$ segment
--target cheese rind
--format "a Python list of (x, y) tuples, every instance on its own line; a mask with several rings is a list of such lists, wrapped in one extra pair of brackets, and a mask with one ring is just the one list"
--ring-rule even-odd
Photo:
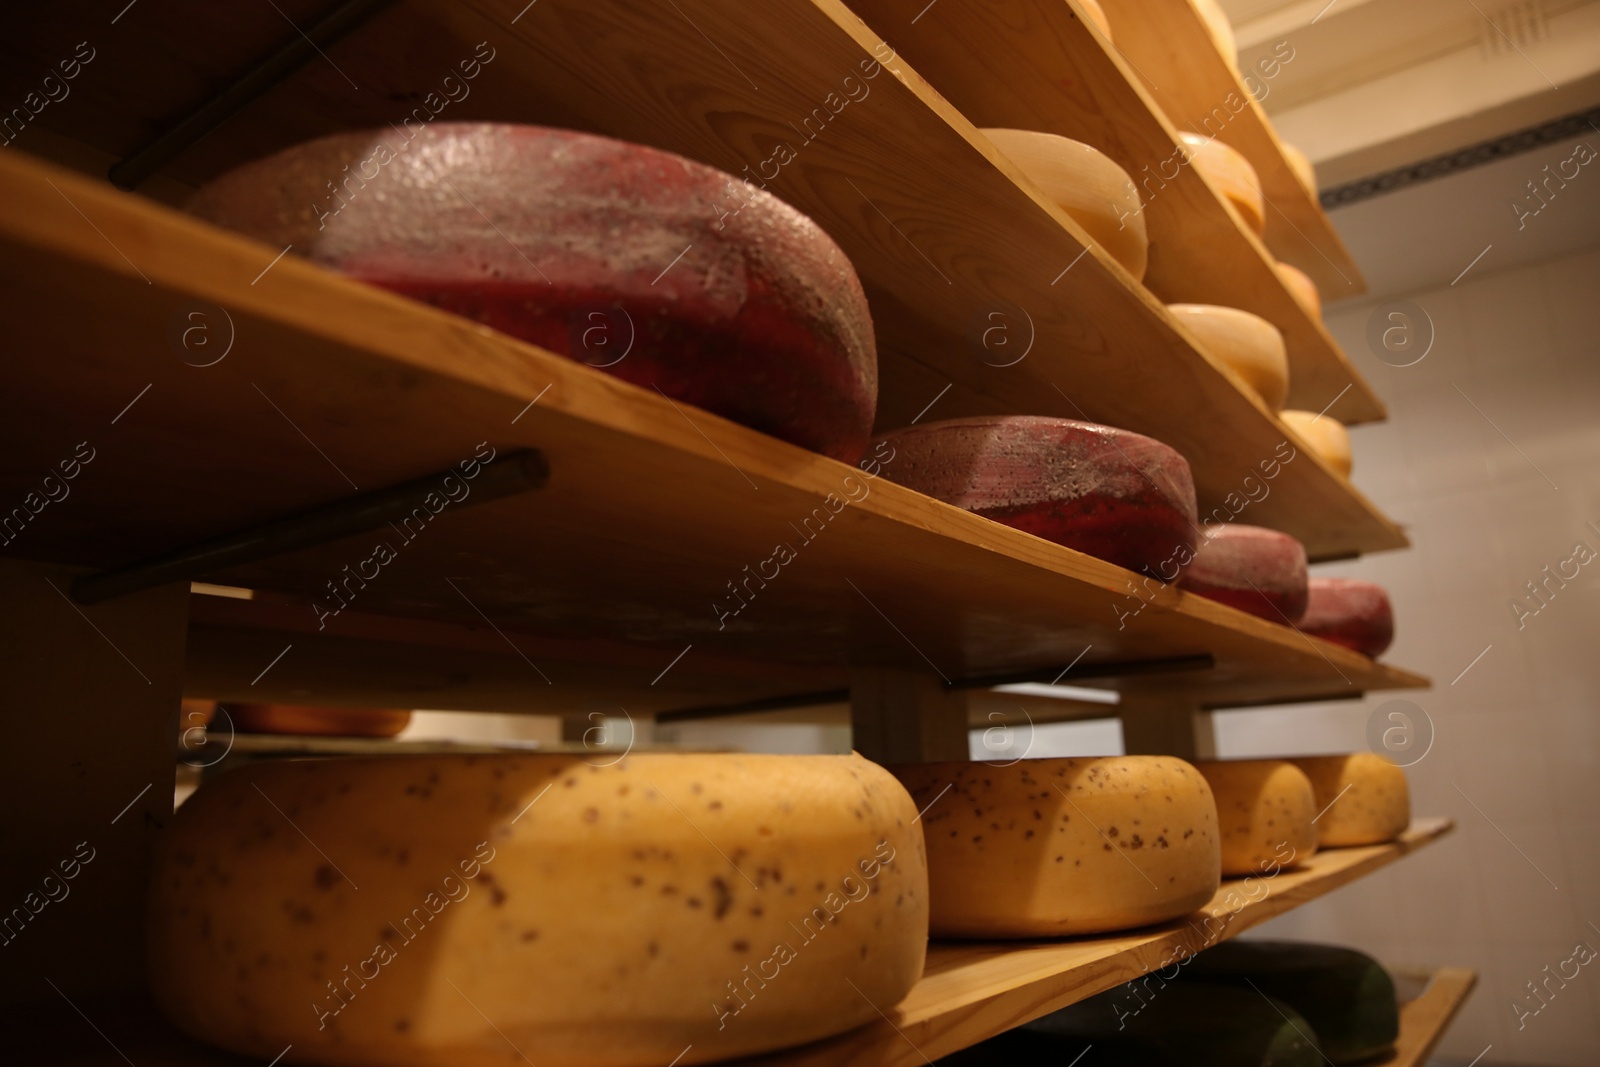
[(1384, 589), (1375, 583), (1355, 579), (1311, 578), (1308, 582), (1308, 607), (1296, 625), (1301, 631), (1346, 647), (1370, 657), (1376, 657), (1388, 649), (1394, 637), (1394, 624), (1392, 606)]
[(293, 1044), (284, 1061), (405, 1067), (501, 1067), (524, 1056), (541, 1067), (614, 1066), (709, 1062), (803, 1043), (860, 1025), (900, 999), (921, 975), (927, 932), (926, 867), (916, 807), (888, 772), (856, 756), (632, 755), (611, 764), (554, 756), (438, 756), (283, 762), (250, 766), (207, 782), (176, 814), (155, 867), (149, 929), (151, 984), (158, 1003), (189, 1034), (266, 1062)]
[(1197, 505), (1188, 461), (1168, 446), (1145, 436), (1097, 424), (1037, 416), (979, 416), (924, 424), (899, 430), (881, 440), (894, 450), (885, 475), (897, 483), (950, 504), (1166, 582), (1175, 581), (1194, 555)]
[(1313, 820), (1317, 813), (1313, 787), (1306, 774), (1287, 760), (1230, 760), (1196, 762), (1195, 767), (1207, 780), (1217, 805), (1223, 876), (1231, 877), (1265, 874), (1304, 861), (1314, 853), (1318, 844)]
[(1259, 179), (1247, 159), (1235, 149), (1220, 140), (1184, 130), (1179, 134), (1188, 160), (1239, 212), (1249, 226), (1259, 235), (1265, 232), (1265, 205)]
[(1284, 156), (1295, 176), (1314, 201), (1318, 196), (1318, 185), (1314, 166), (1304, 152), (1294, 145), (1286, 142), (1280, 142)]
[(1148, 238), (1140, 198), (1127, 172), (1095, 148), (1081, 142), (1050, 133), (1014, 129), (986, 128), (981, 131), (1051, 200), (1087, 231), (1089, 236), (1136, 278), (1143, 279), (1148, 264)]
[(1319, 847), (1342, 847), (1377, 844), (1393, 840), (1409, 826), (1411, 817), (1409, 790), (1404, 770), (1373, 752), (1296, 758), (1290, 760), (1310, 779), (1321, 815), (1316, 824)]
[(1221, 882), (1216, 806), (1206, 780), (1191, 765), (1170, 756), (1127, 756), (1102, 758), (1028, 759), (1010, 765), (984, 762), (908, 764), (892, 768), (921, 808), (929, 865), (932, 933), (952, 937), (1023, 937), (1097, 933), (1151, 924), (1190, 913), (1211, 899)]
[(1287, 624), (1303, 615), (1308, 601), (1307, 557), (1303, 545), (1293, 537), (1274, 530), (1239, 524), (1227, 524), (1210, 527), (1196, 549), (1195, 558), (1180, 580), (1180, 585), (1189, 591), (1272, 621)]
[(1322, 310), (1320, 294), (1313, 280), (1302, 271), (1288, 263), (1276, 262), (1274, 269), (1289, 292), (1308, 314), (1318, 322), (1322, 321)]
[(1238, 375), (1273, 413), (1281, 411), (1288, 395), (1289, 373), (1286, 347), (1281, 332), (1264, 318), (1239, 309), (1199, 304), (1172, 304), (1167, 308), (1195, 338), (1206, 352)]
[(1353, 468), (1353, 459), (1349, 433), (1344, 425), (1331, 417), (1317, 413), (1292, 409), (1281, 411), (1280, 417), (1306, 444), (1313, 452), (1342, 477), (1349, 478)]
[(1109, 22), (1102, 6), (1097, 0), (1078, 0), (1089, 19), (1109, 41), (1112, 36)]

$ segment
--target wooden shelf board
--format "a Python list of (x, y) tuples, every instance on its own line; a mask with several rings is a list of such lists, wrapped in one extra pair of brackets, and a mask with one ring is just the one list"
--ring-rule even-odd
[(1422, 993), (1413, 999), (1402, 1001), (1400, 1008), (1400, 1033), (1393, 1054), (1376, 1062), (1375, 1067), (1423, 1067), (1473, 990), (1477, 982), (1477, 972), (1466, 968), (1444, 967), (1430, 973)]
[(1041, 942), (991, 943), (932, 943), (923, 979), (899, 1005), (884, 1008), (885, 1018), (841, 1037), (751, 1062), (765, 1067), (893, 1067), (923, 1064), (1159, 968), (1328, 893), (1438, 839), (1454, 828), (1449, 819), (1418, 820), (1398, 841), (1385, 845), (1326, 851), (1313, 856), (1303, 869), (1286, 870), (1271, 878), (1226, 881), (1212, 902), (1189, 919), (1138, 932), (1108, 937)]
[[(404, 0), (326, 50), (329, 61), (308, 64), (175, 160), (164, 175), (189, 183), (317, 134), (396, 122), (485, 39), (497, 51), (462, 101), (442, 110), (439, 121), (488, 119), (561, 124), (664, 147), (729, 171), (756, 174), (780, 142), (791, 143), (796, 158), (778, 170), (769, 189), (811, 216), (841, 244), (862, 277), (873, 310), (880, 351), (880, 426), (899, 427), (929, 408), (927, 419), (1006, 412), (1086, 418), (1150, 434), (1188, 457), (1206, 513), (1223, 505), (1284, 441), (1299, 443), (1222, 368), (1200, 353), (1155, 299), (1089, 243), (1077, 225), (1040, 197), (974, 128), (837, 0), (774, 0), (758, 16), (729, 0), (687, 0), (674, 6), (544, 0), (511, 26), (502, 4)], [(237, 70), (210, 58), (207, 48), (173, 49), (211, 22), (188, 16), (192, 3), (131, 13), (118, 26), (125, 45), (101, 55), (94, 94), (73, 108), (51, 108), (40, 119), (110, 152), (127, 151), (172, 112), (200, 102), (194, 86), (224, 82)], [(1405, 546), (1404, 533), (1304, 448), (1248, 520), (1282, 529), (1305, 541), (1313, 559)], [(1026, 359), (1005, 368), (978, 341), (1000, 308), (1019, 347), (1026, 332), (1033, 342)], [(92, 15), (81, 1), (53, 8), (39, 22), (62, 33)], [(284, 31), (253, 23), (258, 52), (269, 51)], [(150, 84), (149, 56), (173, 64)], [(888, 65), (866, 80), (862, 66), (880, 58)], [(88, 115), (103, 103), (121, 124)], [(722, 209), (707, 205), (708, 227)]]
[(1274, 258), (1259, 237), (1194, 167), (1181, 164), (1176, 132), (1139, 83), (1138, 75), (1110, 42), (1061, 0), (1011, 0), (979, 6), (954, 5), (924, 14), (925, 0), (854, 0), (852, 7), (896, 45), (905, 59), (976, 126), (1040, 130), (1070, 137), (1099, 148), (1124, 168), (1140, 187), (1152, 249), (1145, 285), (1164, 302), (1208, 303), (1240, 308), (1261, 315), (1283, 331), (1290, 362), (1289, 407), (1326, 413), (1348, 424), (1382, 420), (1386, 409), (1325, 328), (1293, 298), (1273, 269)]
[(1210, 132), (1245, 155), (1256, 172), (1267, 206), (1266, 244), (1281, 259), (1307, 272), (1328, 301), (1358, 296), (1367, 289), (1364, 278), (1313, 193), (1304, 188), (1289, 165), (1283, 147), (1258, 99), (1271, 94), (1271, 79), (1249, 71), (1256, 96), (1241, 75), (1215, 49), (1203, 20), (1190, 0), (1105, 0), (1104, 6), (1120, 52), (1147, 76), (1146, 87), (1175, 126), (1208, 133), (1201, 123), (1216, 108), (1223, 120), (1213, 120)]
[[(554, 471), (545, 489), (475, 506), (448, 508), (415, 538), (360, 536), (209, 576), (208, 580), (335, 602), (325, 590), (387, 539), (395, 557), (351, 599), (348, 611), (457, 622), (569, 641), (612, 640), (683, 652), (807, 665), (903, 664), (955, 677), (1068, 662), (1090, 645), (1085, 664), (1212, 653), (1216, 668), (1189, 681), (1205, 700), (1207, 685), (1359, 690), (1425, 684), (1425, 680), (1169, 587), (1135, 596), (1130, 572), (980, 518), (449, 315), (338, 276), (139, 199), (14, 155), (0, 161), (0, 305), (12, 326), (12, 357), (0, 371), (11, 406), (0, 432), (8, 460), (0, 487), (19, 500), (84, 441), (95, 451), (62, 502), (47, 505), (8, 548), (16, 555), (90, 567), (116, 566), (348, 496), (452, 468), (488, 440), (499, 452), (538, 447)], [(226, 309), (235, 342), (225, 358), (206, 368), (185, 364), (168, 333), (197, 301)], [(309, 637), (341, 635), (339, 614), (324, 619), (307, 603), (300, 625)], [(790, 541), (796, 558), (772, 571), (777, 542)], [(748, 605), (736, 614), (731, 582), (748, 582)], [(832, 517), (823, 501), (859, 497)]]
[[(1313, 857), (1303, 869), (1287, 870), (1249, 885), (1239, 880), (1226, 881), (1212, 903), (1185, 920), (1122, 935), (1043, 942), (973, 943), (932, 942), (923, 979), (899, 1005), (882, 1007), (885, 1019), (823, 1042), (741, 1063), (754, 1067), (908, 1067), (920, 1065), (1164, 966), (1328, 893), (1438, 839), (1454, 827), (1448, 819), (1419, 820), (1393, 844), (1327, 851)], [(123, 1064), (122, 1053), (143, 1067), (232, 1067), (252, 1062), (193, 1043), (172, 1029), (141, 996), (88, 1001), (81, 1017), (57, 1001), (18, 1013), (8, 1032), (39, 1067), (106, 1067)], [(1442, 971), (1426, 994), (1403, 1010), (1401, 1049), (1422, 1049), (1427, 1028), (1435, 1039), (1464, 996), (1456, 972)], [(1421, 1063), (1413, 1058), (1392, 1060), (1395, 1066)], [(83, 1023), (88, 1017), (101, 1035)]]

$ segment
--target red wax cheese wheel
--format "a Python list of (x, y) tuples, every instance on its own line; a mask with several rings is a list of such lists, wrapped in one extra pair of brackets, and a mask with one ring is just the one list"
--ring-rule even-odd
[(1277, 531), (1248, 525), (1226, 525), (1210, 529), (1197, 548), (1193, 562), (1184, 573), (1180, 584), (1189, 591), (1275, 622), (1288, 622), (1300, 618), (1308, 604), (1307, 557), (1303, 546), (1294, 538)]
[(853, 268), (837, 245), (812, 221), (775, 197), (733, 176), (667, 152), (585, 134), (529, 126), (443, 123), (412, 131), (395, 129), (341, 134), (308, 142), (233, 171), (204, 186), (189, 208), (193, 213), (354, 277), (440, 307), (812, 450), (854, 463), (870, 436), (878, 390), (875, 346), (867, 303)]
[(1394, 630), (1392, 607), (1384, 588), (1370, 582), (1350, 579), (1312, 578), (1309, 582), (1308, 608), (1297, 626), (1304, 632), (1344, 646), (1373, 657), (1380, 655), (1392, 643)]
[(901, 430), (884, 438), (895, 451), (885, 467), (889, 479), (935, 498), (1118, 565), (1172, 582), (1193, 556), (1196, 534), (1196, 500), (1189, 464), (1177, 451), (1149, 437), (1097, 424), (1039, 416), (986, 416), (949, 420)]

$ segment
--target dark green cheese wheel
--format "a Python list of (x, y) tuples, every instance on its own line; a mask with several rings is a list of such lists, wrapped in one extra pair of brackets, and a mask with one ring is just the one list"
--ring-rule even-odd
[(1231, 985), (1248, 990), (1251, 984), (1266, 994), (1292, 1005), (1315, 1029), (1327, 1059), (1339, 1067), (1372, 1058), (1391, 1048), (1399, 1033), (1399, 1015), (1394, 984), (1388, 972), (1372, 958), (1346, 947), (1281, 941), (1251, 940), (1226, 942), (1196, 956), (1185, 966), (1186, 978)]
[(1130, 983), (1051, 1014), (941, 1061), (950, 1067), (1063, 1067), (1092, 1046), (1093, 1052), (1081, 1062), (1088, 1067), (1324, 1067), (1311, 1025), (1288, 1005), (1252, 991), (1180, 978), (1172, 982)]

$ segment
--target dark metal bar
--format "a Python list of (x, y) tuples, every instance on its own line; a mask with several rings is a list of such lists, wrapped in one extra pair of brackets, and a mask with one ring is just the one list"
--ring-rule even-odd
[[(1105, 662), (1072, 667), (1066, 684), (1087, 679), (1207, 670), (1215, 666), (1215, 658), (1210, 653), (1183, 656), (1115, 662)], [(991, 688), (1002, 685), (1029, 683), (1051, 683), (1063, 680), (1061, 668), (1037, 668), (1023, 671), (961, 678), (948, 683), (946, 687), (953, 690)]]
[(122, 567), (81, 577), (72, 584), (72, 596), (80, 604), (90, 604), (172, 582), (196, 577), (366, 532), (407, 516), (420, 506), (432, 513), (422, 502), (431, 492), (447, 498), (443, 480), (452, 476), (469, 488), (469, 495), (451, 507), (471, 506), (543, 487), (550, 472), (543, 454), (527, 449), (484, 463), (471, 480), (452, 469), (315, 508)]
[(718, 718), (750, 713), (785, 710), (800, 707), (847, 702), (851, 696), (848, 688), (780, 696), (724, 705), (712, 705), (673, 710), (658, 713), (653, 717), (657, 723), (667, 723)]
[(297, 31), (288, 42), (196, 109), (112, 166), (107, 174), (111, 182), (121, 189), (131, 190), (222, 123), (299, 69), (343, 36), (358, 27), (396, 0), (346, 0), (302, 33)]

